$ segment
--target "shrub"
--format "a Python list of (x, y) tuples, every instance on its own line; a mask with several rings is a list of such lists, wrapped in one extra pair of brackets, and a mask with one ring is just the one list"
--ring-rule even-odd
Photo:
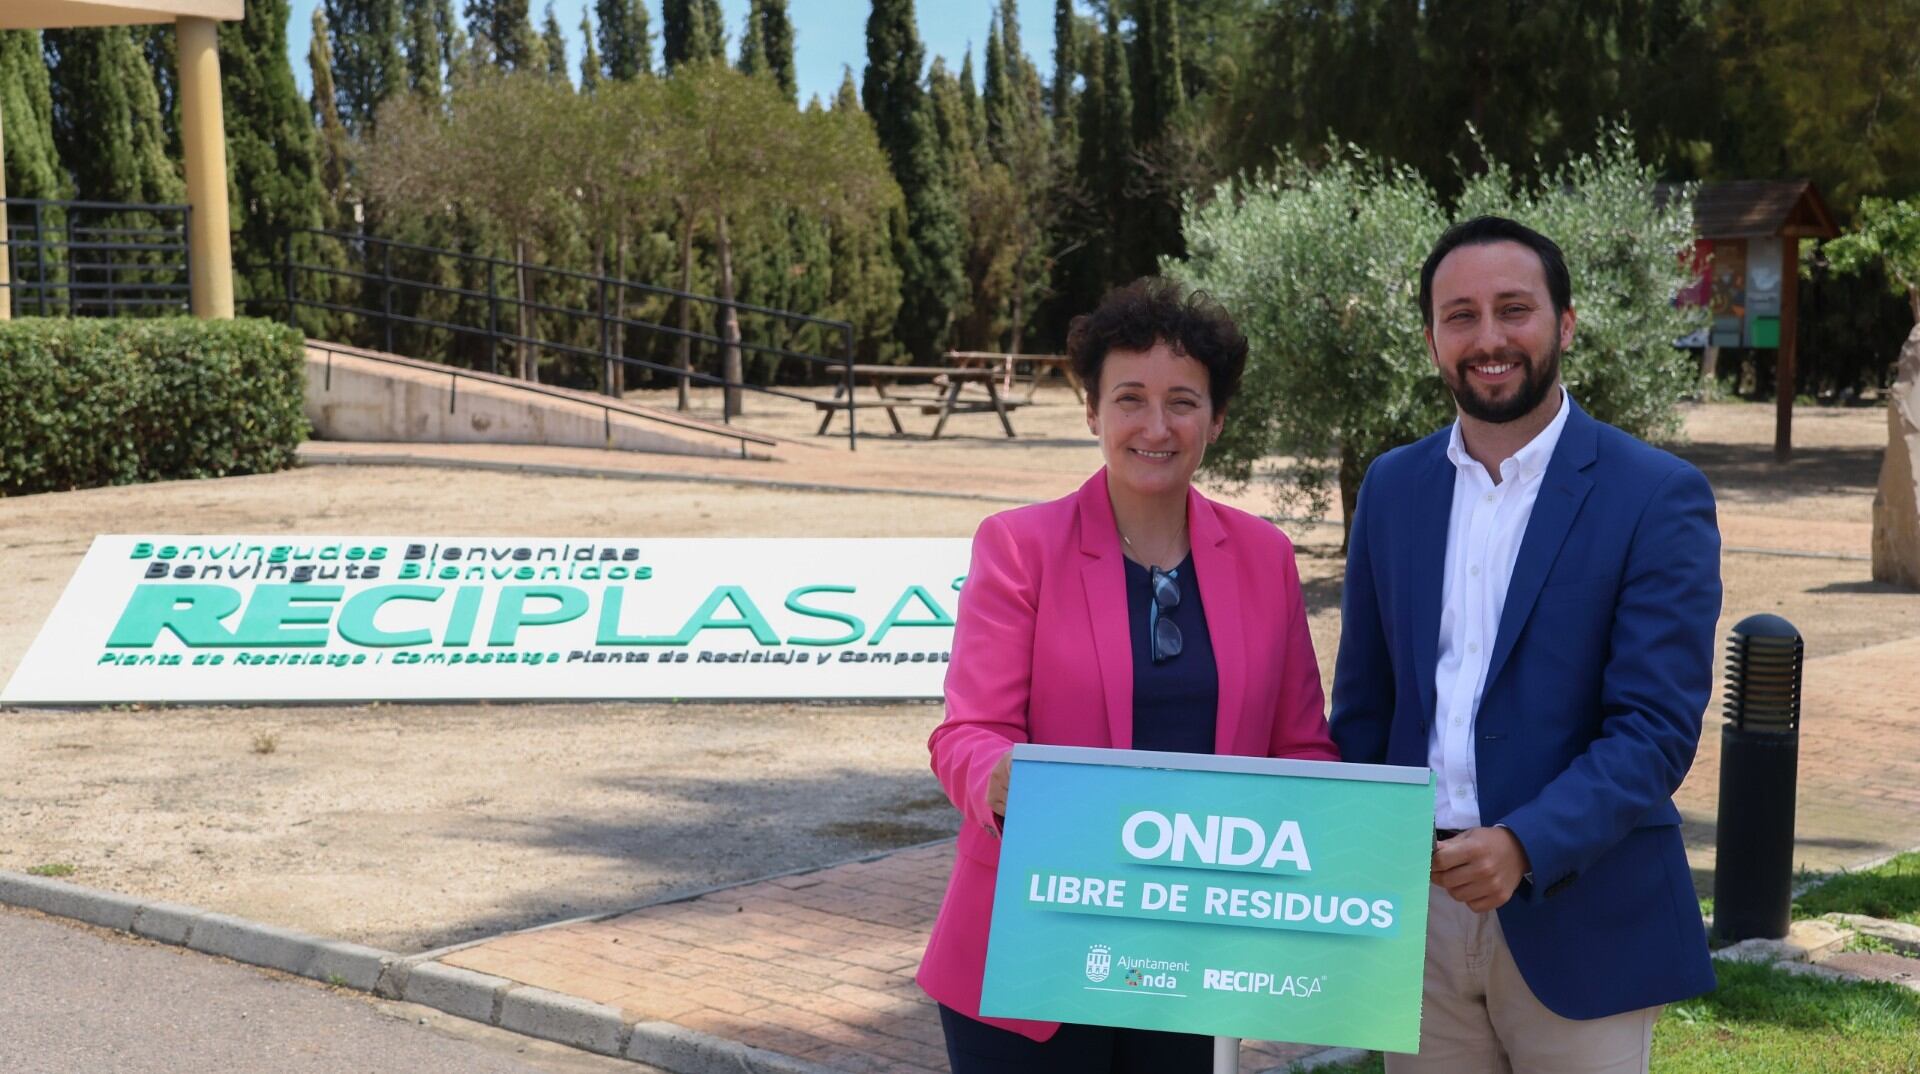
[(1278, 475), (1277, 498), (1316, 515), (1329, 509), (1336, 488), (1349, 519), (1360, 479), (1378, 455), (1442, 427), (1454, 417), (1454, 405), (1430, 363), (1417, 302), (1417, 273), (1446, 224), (1490, 212), (1514, 218), (1554, 238), (1567, 254), (1578, 320), (1575, 341), (1563, 358), (1563, 379), (1581, 407), (1641, 437), (1663, 438), (1678, 429), (1676, 405), (1693, 384), (1693, 363), (1671, 343), (1701, 322), (1702, 313), (1672, 304), (1685, 275), (1681, 254), (1691, 248), (1691, 189), (1660, 199), (1653, 169), (1639, 163), (1625, 131), (1605, 131), (1595, 149), (1525, 187), (1497, 160), (1477, 176), (1466, 177), (1459, 201), (1445, 208), (1422, 177), (1353, 148), (1334, 147), (1326, 164), (1312, 168), (1297, 157), (1283, 158), (1273, 173), (1221, 189), (1212, 201), (1189, 207), (1185, 221), (1189, 258), (1164, 264), (1164, 272), (1208, 291), (1233, 313), (1253, 346), (1240, 397), (1205, 465), (1228, 481), (1247, 482), (1270, 455), (1294, 455), (1293, 467)]
[(304, 414), (304, 360), (300, 335), (289, 327), (261, 320), (214, 321), (179, 318), (137, 320), (32, 318), (0, 323), (0, 495), (271, 471), (291, 466), (295, 448), (308, 432)]

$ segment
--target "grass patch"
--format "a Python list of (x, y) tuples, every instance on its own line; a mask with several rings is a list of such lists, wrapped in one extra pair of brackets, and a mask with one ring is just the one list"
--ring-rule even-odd
[(1669, 1006), (1656, 1026), (1652, 1068), (1665, 1074), (1800, 1074), (1807, 1071), (1920, 1074), (1920, 995), (1890, 984), (1842, 982), (1794, 975), (1763, 965), (1720, 963), (1716, 967), (1720, 987), (1710, 994)]
[[(1651, 1071), (1658, 1074), (1920, 1074), (1920, 993), (1885, 983), (1841, 982), (1790, 974), (1765, 965), (1717, 963), (1718, 988), (1712, 993), (1668, 1006), (1655, 1027)], [(1377, 1053), (1356, 1064), (1328, 1069), (1357, 1074), (1383, 1074), (1384, 1063)]]
[(1854, 913), (1920, 925), (1920, 851), (1901, 855), (1871, 869), (1839, 874), (1807, 892), (1793, 903), (1794, 917), (1816, 917), (1829, 913)]
[(277, 751), (278, 739), (275, 733), (255, 733), (252, 739), (251, 752), (258, 755), (265, 755), (272, 754)]
[(47, 863), (28, 868), (26, 872), (30, 875), (43, 877), (60, 878), (71, 876), (77, 871), (76, 866), (69, 863)]

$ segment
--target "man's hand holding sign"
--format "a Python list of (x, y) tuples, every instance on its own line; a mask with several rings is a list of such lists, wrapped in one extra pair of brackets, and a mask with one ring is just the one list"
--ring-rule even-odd
[(1432, 854), (1431, 882), (1477, 913), (1496, 909), (1508, 901), (1529, 870), (1525, 850), (1510, 830), (1502, 827), (1479, 827), (1466, 830), (1437, 841)]

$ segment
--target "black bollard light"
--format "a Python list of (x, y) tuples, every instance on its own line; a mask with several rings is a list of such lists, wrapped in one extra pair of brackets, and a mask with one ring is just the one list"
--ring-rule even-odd
[(1789, 929), (1797, 768), (1804, 646), (1802, 637), (1789, 621), (1772, 614), (1750, 615), (1735, 626), (1729, 639), (1719, 789), (1714, 887), (1714, 935), (1722, 941), (1784, 937)]

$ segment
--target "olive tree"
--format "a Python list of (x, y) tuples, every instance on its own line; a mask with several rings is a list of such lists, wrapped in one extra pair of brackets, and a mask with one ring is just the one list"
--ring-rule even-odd
[[(735, 248), (743, 233), (784, 225), (788, 213), (798, 213), (833, 224), (858, 216), (885, 216), (901, 199), (870, 126), (833, 113), (796, 110), (773, 81), (740, 73), (721, 64), (698, 63), (685, 65), (662, 84), (662, 165), (666, 187), (679, 212), (683, 282), (690, 272), (692, 236), (696, 228), (707, 227), (715, 245), (718, 272), (726, 411), (738, 414), (743, 370), (735, 296)], [(681, 364), (688, 365), (683, 346)]]
[(1865, 198), (1861, 203), (1854, 226), (1847, 234), (1826, 244), (1823, 250), (1836, 271), (1845, 274), (1857, 273), (1875, 260), (1881, 264), (1892, 287), (1908, 299), (1916, 322), (1920, 325), (1920, 198), (1897, 201), (1881, 198)]
[(529, 341), (533, 334), (530, 269), (535, 235), (569, 206), (565, 183), (578, 173), (572, 167), (580, 143), (574, 130), (578, 101), (567, 85), (536, 73), (503, 73), (476, 70), (457, 87), (444, 108), (413, 95), (394, 95), (381, 106), (378, 123), (359, 153), (366, 184), (375, 197), (391, 204), (457, 207), (497, 223), (507, 236), (517, 268), (516, 336), (517, 373), (524, 380), (539, 380), (537, 362)]
[(1659, 194), (1654, 170), (1636, 160), (1630, 135), (1611, 129), (1594, 150), (1523, 185), (1499, 161), (1463, 181), (1463, 193), (1449, 211), (1417, 172), (1392, 166), (1355, 147), (1332, 147), (1326, 164), (1315, 167), (1288, 156), (1269, 174), (1219, 189), (1205, 205), (1189, 202), (1186, 214), (1187, 260), (1167, 262), (1163, 271), (1209, 292), (1235, 315), (1252, 345), (1242, 393), (1206, 466), (1229, 482), (1274, 479), (1276, 499), (1317, 516), (1329, 510), (1336, 489), (1348, 520), (1366, 467), (1384, 451), (1419, 438), (1451, 421), (1454, 407), (1430, 361), (1417, 300), (1419, 267), (1448, 223), (1490, 213), (1514, 218), (1554, 238), (1567, 254), (1579, 324), (1574, 345), (1563, 357), (1563, 378), (1580, 405), (1595, 416), (1642, 437), (1663, 438), (1678, 428), (1677, 405), (1692, 385), (1691, 363), (1673, 342), (1697, 326), (1704, 313), (1674, 306), (1692, 241), (1691, 190)]

